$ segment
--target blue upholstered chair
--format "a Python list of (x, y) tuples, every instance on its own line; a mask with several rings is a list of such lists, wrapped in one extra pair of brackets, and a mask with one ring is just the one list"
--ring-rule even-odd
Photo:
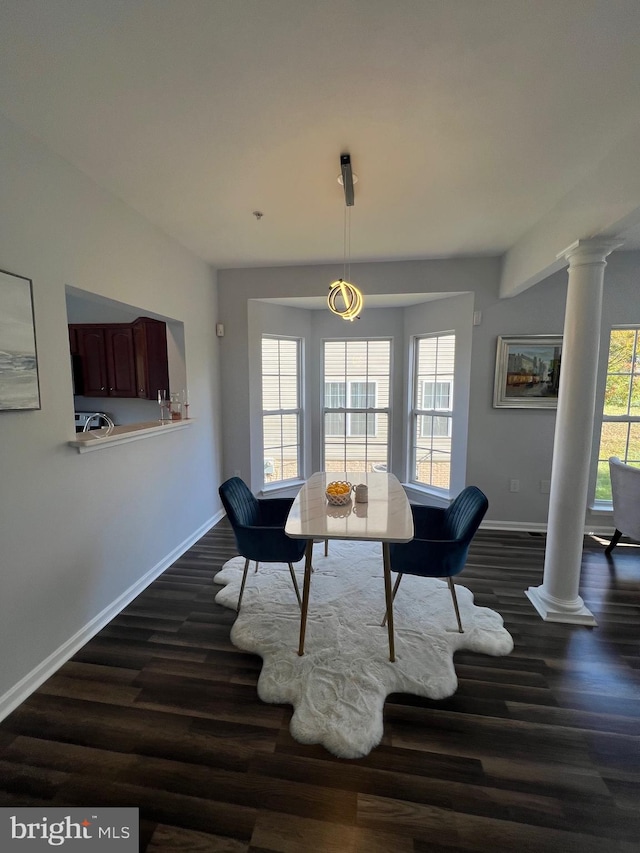
[(256, 573), (260, 562), (283, 562), (288, 564), (298, 602), (301, 607), (300, 593), (292, 563), (299, 561), (305, 553), (306, 541), (301, 539), (292, 539), (285, 534), (284, 528), (293, 498), (256, 499), (244, 481), (237, 477), (232, 477), (219, 486), (219, 494), (233, 530), (238, 550), (245, 559), (245, 564), (237, 608), (239, 612), (246, 581), (249, 564), (252, 559), (256, 562)]
[[(464, 489), (446, 509), (419, 505), (411, 505), (414, 523), (414, 537), (410, 542), (390, 545), (390, 569), (398, 574), (392, 593), (392, 602), (404, 573), (425, 577), (447, 578), (458, 623), (459, 633), (463, 632), (453, 579), (464, 568), (470, 544), (488, 508), (487, 498), (481, 490), (472, 485)], [(385, 614), (383, 626), (387, 618)]]

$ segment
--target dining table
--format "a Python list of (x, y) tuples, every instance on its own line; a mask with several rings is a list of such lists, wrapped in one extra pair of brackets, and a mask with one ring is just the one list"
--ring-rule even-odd
[[(331, 539), (376, 541), (381, 542), (389, 649), (389, 661), (395, 662), (393, 603), (389, 544), (409, 542), (414, 536), (413, 519), (410, 504), (402, 485), (394, 474), (386, 472), (332, 472), (320, 471), (314, 473), (302, 486), (291, 507), (285, 526), (285, 533), (292, 538), (306, 539), (303, 591), (298, 655), (304, 655), (305, 638), (311, 583), (314, 541)], [(328, 502), (326, 486), (335, 481), (367, 487), (358, 491), (358, 499), (366, 494), (366, 501), (356, 500), (355, 489), (343, 506), (337, 506)]]

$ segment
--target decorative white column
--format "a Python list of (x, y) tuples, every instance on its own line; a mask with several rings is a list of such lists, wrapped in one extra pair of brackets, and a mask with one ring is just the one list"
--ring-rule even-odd
[(612, 239), (596, 238), (577, 241), (558, 256), (568, 259), (568, 286), (561, 363), (559, 395), (554, 440), (548, 526), (543, 581), (541, 586), (528, 588), (526, 594), (544, 620), (594, 626), (597, 622), (578, 594), (581, 568), (594, 418), (605, 259), (622, 242)]

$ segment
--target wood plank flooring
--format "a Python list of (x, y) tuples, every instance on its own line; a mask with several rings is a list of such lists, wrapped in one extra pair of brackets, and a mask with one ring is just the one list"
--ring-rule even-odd
[(522, 591), (542, 581), (544, 535), (479, 532), (460, 582), (472, 589), (477, 603), (500, 611), (516, 643), (512, 655), (498, 658), (465, 652), (455, 655), (460, 687), (454, 696), (439, 702), (397, 693), (387, 698), (383, 743), (363, 760), (338, 760), (321, 747), (300, 745), (289, 735), (290, 706), (263, 704), (255, 694), (261, 659), (236, 649), (228, 639), (235, 613), (215, 604), (214, 574), (235, 551), (232, 532), (225, 521), (218, 524), (0, 725), (0, 805), (123, 805), (140, 807), (142, 851), (213, 851), (219, 853), (436, 853), (447, 851), (625, 853), (640, 852), (640, 546), (623, 543), (607, 561), (601, 543), (586, 537), (581, 594), (599, 622), (596, 629), (543, 623)]

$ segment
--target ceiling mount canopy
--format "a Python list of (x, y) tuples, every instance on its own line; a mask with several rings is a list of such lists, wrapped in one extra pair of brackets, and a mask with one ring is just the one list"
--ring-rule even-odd
[(344, 189), (345, 201), (346, 206), (349, 207), (354, 205), (354, 178), (352, 170), (350, 154), (346, 153), (347, 154), (341, 154), (340, 158), (341, 174), (339, 179), (342, 184)]
[(345, 200), (344, 235), (344, 262), (343, 277), (331, 283), (327, 301), (328, 307), (332, 312), (346, 320), (352, 321), (358, 318), (363, 306), (363, 297), (361, 291), (346, 279), (350, 273), (350, 208), (354, 206), (354, 185), (357, 181), (357, 177), (352, 171), (350, 153), (344, 153), (340, 155), (341, 172), (337, 181), (343, 185)]

